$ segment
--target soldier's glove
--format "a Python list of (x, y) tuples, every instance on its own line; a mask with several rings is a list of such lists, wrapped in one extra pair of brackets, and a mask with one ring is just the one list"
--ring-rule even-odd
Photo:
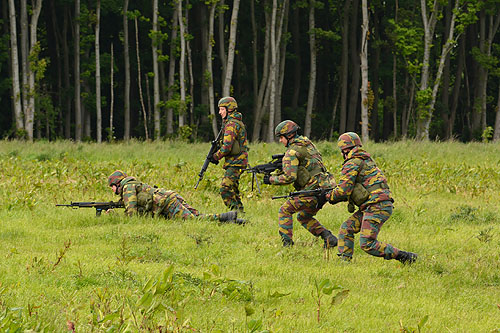
[(327, 192), (324, 190), (322, 190), (317, 196), (317, 203), (316, 208), (321, 209), (328, 200), (327, 197)]
[(215, 159), (213, 155), (212, 155), (208, 158), (209, 160), (209, 162), (214, 164), (217, 165), (219, 164), (219, 161)]
[(263, 182), (264, 184), (271, 185), (270, 178), (271, 175), (269, 174), (265, 174), (263, 178)]

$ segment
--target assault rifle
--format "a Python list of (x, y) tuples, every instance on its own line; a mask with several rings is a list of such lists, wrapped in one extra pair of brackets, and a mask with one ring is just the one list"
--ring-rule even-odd
[(213, 155), (219, 148), (219, 141), (223, 131), (224, 127), (223, 125), (216, 138), (211, 142), (211, 146), (203, 165), (199, 173), (199, 178), (194, 188), (196, 190), (200, 182), (203, 178), (204, 174), (206, 171)]
[(116, 202), (110, 201), (108, 202), (72, 202), (69, 204), (56, 204), (56, 206), (69, 207), (71, 207), (75, 209), (80, 208), (95, 208), (96, 210), (96, 216), (100, 216), (103, 210), (105, 211), (109, 209), (120, 208), (125, 208), (124, 203), (120, 201)]
[[(247, 169), (242, 170), (244, 171), (253, 173), (252, 174), (252, 190), (253, 192), (255, 178), (256, 174), (260, 173), (261, 174), (269, 174), (276, 170), (282, 170), (282, 160), (284, 156), (284, 154), (273, 154), (271, 162), (254, 166)], [(260, 192), (259, 183), (257, 178), (257, 187), (260, 194)]]
[(321, 209), (326, 202), (326, 194), (331, 191), (332, 191), (333, 188), (318, 188), (320, 189), (308, 190), (304, 190), (292, 192), (288, 193), (290, 194), (279, 196), (273, 196), (272, 199), (288, 198), (299, 197), (311, 197), (313, 196), (317, 198), (317, 208)]

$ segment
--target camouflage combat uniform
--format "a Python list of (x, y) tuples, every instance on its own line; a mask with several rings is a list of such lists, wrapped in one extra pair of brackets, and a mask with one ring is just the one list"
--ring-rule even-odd
[(400, 251), (392, 245), (381, 242), (377, 240), (378, 233), (386, 220), (391, 216), (393, 209), (393, 200), (388, 186), (386, 177), (378, 167), (368, 153), (359, 147), (354, 147), (346, 156), (343, 165), (340, 178), (338, 184), (332, 191), (330, 198), (331, 203), (350, 200), (352, 194), (356, 183), (360, 184), (368, 191), (366, 200), (359, 205), (359, 209), (340, 226), (338, 245), (339, 256), (349, 261), (353, 257), (354, 241), (354, 234), (360, 232), (360, 248), (373, 256), (382, 257), (386, 259), (395, 259)]
[(223, 137), (220, 149), (214, 153), (213, 158), (217, 161), (225, 157), (225, 161), (223, 168), (225, 171), (221, 182), (220, 193), (224, 203), (231, 210), (236, 210), (242, 212), (244, 208), (240, 197), (239, 186), (239, 182), (242, 170), (246, 168), (248, 164), (248, 149), (247, 132), (245, 126), (242, 121), (242, 114), (236, 111), (229, 112), (224, 124)]
[[(313, 143), (306, 137), (297, 135), (289, 141), (287, 150), (282, 161), (282, 169), (283, 173), (279, 175), (274, 175), (269, 178), (270, 184), (276, 185), (293, 184), (296, 190), (310, 190), (320, 188), (327, 188), (334, 185), (334, 179), (327, 171), (323, 164), (321, 155)], [(318, 206), (318, 201), (316, 197), (295, 197), (287, 200), (280, 208), (278, 216), (279, 220), (279, 233), (284, 245), (293, 244), (293, 214), (297, 212), (297, 219), (305, 229), (315, 236), (319, 236), (326, 232), (331, 233), (313, 217), (322, 208)]]
[(155, 217), (163, 217), (169, 219), (177, 218), (184, 219), (200, 217), (211, 220), (219, 220), (219, 214), (212, 214), (202, 215), (195, 209), (188, 204), (178, 193), (160, 188), (156, 188), (144, 183), (139, 182), (133, 177), (129, 176), (120, 181), (119, 194), (125, 206), (125, 213), (130, 216), (137, 214), (150, 214)]

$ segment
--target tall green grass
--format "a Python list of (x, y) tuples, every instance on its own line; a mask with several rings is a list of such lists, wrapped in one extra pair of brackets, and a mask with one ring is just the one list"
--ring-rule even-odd
[[(425, 143), (409, 141), (386, 144), (367, 143), (366, 147), (387, 176), (396, 201), (394, 214), (382, 229), (378, 239), (419, 254), (419, 261), (410, 267), (370, 256), (356, 245), (354, 260), (349, 264), (338, 261), (334, 251), (324, 252), (321, 243), (295, 222), (293, 249), (283, 249), (278, 236), (277, 215), (282, 201), (270, 199), (272, 195), (288, 193), (292, 188), (260, 185), (263, 193), (251, 192), (251, 176), (244, 174), (241, 188), (249, 225), (221, 225), (211, 222), (152, 219), (145, 217), (125, 218), (122, 211), (96, 218), (93, 209), (56, 208), (54, 204), (75, 201), (108, 201), (117, 199), (106, 186), (107, 176), (116, 169), (121, 169), (145, 182), (178, 191), (190, 203), (203, 212), (221, 212), (226, 210), (218, 194), (222, 169), (211, 164), (197, 191), (193, 188), (209, 145), (173, 141), (146, 143), (91, 144), (1, 141), (0, 151), (0, 330), (64, 331), (73, 327), (79, 332), (164, 330), (169, 331), (236, 332), (318, 332), (415, 331), (490, 332), (500, 330), (500, 213), (498, 207), (500, 196), (500, 144)], [(335, 233), (348, 215), (344, 203), (335, 206), (327, 205), (317, 214), (320, 221)], [(330, 171), (338, 178), (342, 160), (334, 143), (319, 141), (318, 146)], [(281, 144), (251, 144), (250, 164), (266, 163), (272, 154), (283, 152)]]

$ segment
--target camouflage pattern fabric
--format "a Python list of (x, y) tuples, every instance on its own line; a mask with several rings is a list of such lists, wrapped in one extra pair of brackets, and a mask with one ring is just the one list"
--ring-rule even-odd
[[(248, 164), (248, 149), (247, 132), (245, 126), (241, 124), (242, 114), (236, 111), (228, 114), (224, 126), (222, 143), (220, 148), (213, 156), (215, 160), (219, 160), (225, 157), (225, 161), (223, 168), (233, 167), (246, 168)], [(230, 155), (231, 150), (235, 141), (238, 141), (241, 151), (238, 155)]]
[[(274, 175), (270, 177), (270, 183), (276, 185), (282, 185), (294, 183), (297, 178), (300, 161), (301, 159), (303, 164), (307, 171), (319, 170), (319, 169), (327, 171), (323, 164), (321, 155), (315, 146), (307, 137), (299, 136), (295, 136), (289, 143), (288, 148), (282, 160), (282, 174), (278, 175)], [(279, 222), (279, 234), (284, 243), (292, 241), (293, 235), (293, 214), (297, 212), (297, 219), (305, 229), (306, 228), (312, 235), (317, 236), (326, 229), (319, 221), (314, 218), (319, 209), (316, 208), (318, 200), (314, 197), (295, 197), (287, 200), (280, 208), (278, 216)], [(310, 179), (305, 186), (296, 190), (306, 190), (330, 187), (335, 184), (333, 177), (326, 172), (321, 172)], [(307, 149), (308, 156), (300, 156), (302, 150)]]
[(220, 194), (224, 203), (230, 210), (234, 210), (242, 212), (244, 210), (242, 202), (240, 196), (239, 187), (239, 183), (240, 177), (242, 173), (242, 169), (233, 167), (228, 167), (225, 171), (221, 184), (220, 189)]
[(297, 219), (300, 224), (312, 234), (317, 237), (326, 229), (321, 223), (313, 217), (320, 210), (316, 208), (317, 204), (317, 199), (314, 197), (295, 197), (289, 199), (280, 207), (278, 216), (279, 222), (279, 235), (284, 243), (293, 241), (293, 214), (297, 212)]
[(362, 250), (371, 255), (388, 259), (395, 259), (400, 250), (394, 247), (395, 246), (378, 241), (377, 237), (382, 226), (392, 214), (393, 206), (392, 201), (383, 201), (367, 206), (364, 211), (359, 210), (353, 214), (350, 218), (343, 223), (340, 228), (338, 242), (338, 248), (339, 256), (346, 260), (352, 259), (354, 248), (354, 235), (360, 232), (360, 246)]
[[(330, 201), (334, 203), (348, 200), (354, 188), (356, 182), (360, 183), (370, 192), (370, 196), (366, 202), (361, 207), (375, 203), (388, 200), (392, 200), (386, 177), (371, 158), (370, 154), (359, 147), (354, 147), (349, 153), (344, 161), (339, 180), (337, 186), (331, 191)], [(370, 190), (370, 187), (374, 187), (374, 190)]]
[[(323, 163), (321, 154), (312, 142), (307, 137), (301, 136), (295, 136), (289, 143), (288, 148), (282, 160), (282, 166), (283, 174), (271, 176), (269, 180), (271, 184), (276, 185), (292, 184), (297, 180), (298, 170), (301, 159), (304, 160), (303, 165), (308, 172), (319, 169), (326, 170)], [(298, 190), (309, 190), (321, 187), (331, 186), (330, 182), (331, 178), (325, 173), (312, 177), (306, 185), (301, 188), (295, 188)], [(300, 152), (303, 148), (307, 149), (309, 157), (302, 156)]]
[(155, 217), (163, 217), (169, 219), (180, 218), (178, 219), (198, 218), (202, 218), (210, 220), (218, 220), (220, 214), (200, 214), (196, 209), (192, 207), (176, 192), (160, 188), (155, 188), (147, 184), (139, 182), (133, 177), (127, 177), (120, 182), (120, 195), (125, 207), (125, 213), (130, 216), (137, 214), (150, 214)]

